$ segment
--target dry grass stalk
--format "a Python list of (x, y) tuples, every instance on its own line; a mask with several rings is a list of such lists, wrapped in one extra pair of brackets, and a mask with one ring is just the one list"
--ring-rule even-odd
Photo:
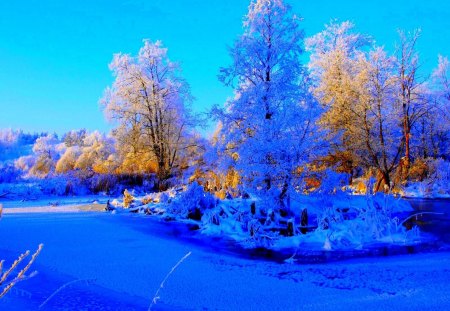
[(176, 269), (180, 264), (190, 256), (192, 252), (189, 252), (176, 263), (165, 277), (161, 283), (160, 286), (156, 292), (148, 309), (148, 311), (150, 311), (151, 310), (153, 305), (157, 303), (157, 302), (160, 298), (159, 293), (162, 288), (163, 288), (166, 281), (170, 276)]
[(129, 208), (131, 204), (134, 200), (134, 198), (128, 190), (125, 190), (123, 196), (124, 196), (123, 201), (124, 208)]
[(30, 251), (27, 251), (19, 256), (19, 258), (15, 260), (9, 269), (3, 272), (3, 267), (4, 261), (0, 261), (0, 287), (5, 283), (7, 284), (3, 289), (1, 287), (0, 297), (1, 298), (6, 295), (7, 291), (8, 293), (14, 285), (23, 280), (34, 275), (26, 276), (27, 271), (28, 271), (40, 253), (43, 247), (43, 244), (40, 244), (28, 263), (24, 268), (20, 270), (16, 277), (9, 282), (8, 279), (11, 274), (17, 267), (20, 263), (24, 261), (26, 257), (30, 254)]

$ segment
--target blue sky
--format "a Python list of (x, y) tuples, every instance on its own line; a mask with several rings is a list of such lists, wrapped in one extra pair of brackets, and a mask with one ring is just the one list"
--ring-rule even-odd
[[(17, 1), (0, 1), (0, 128), (21, 128), (27, 131), (55, 131), (59, 133), (72, 129), (85, 128), (92, 130), (108, 131), (111, 127), (104, 118), (98, 103), (105, 87), (111, 84), (113, 80), (108, 65), (114, 53), (119, 52), (136, 54), (142, 43), (142, 39), (161, 40), (169, 50), (169, 58), (182, 64), (183, 74), (190, 84), (195, 98), (194, 109), (199, 112), (206, 111), (212, 104), (221, 104), (232, 94), (232, 90), (221, 85), (217, 79), (218, 68), (231, 63), (226, 49), (242, 31), (242, 17), (246, 13), (249, 0), (100, 0), (96, 1), (80, 0), (27, 0)], [(318, 33), (331, 18), (354, 21), (359, 31), (373, 36), (378, 43), (392, 50), (397, 37), (396, 28), (409, 30), (419, 27), (424, 31), (418, 46), (422, 59), (424, 73), (436, 66), (438, 53), (450, 56), (450, 1), (382, 0), (377, 1), (321, 0), (310, 1), (290, 0), (295, 12), (304, 18), (303, 25), (307, 36)]]

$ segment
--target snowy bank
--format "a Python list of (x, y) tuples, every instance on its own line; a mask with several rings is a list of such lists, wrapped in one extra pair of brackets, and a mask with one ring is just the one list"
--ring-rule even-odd
[(245, 248), (264, 248), (276, 250), (305, 248), (306, 249), (342, 250), (361, 249), (375, 245), (414, 245), (422, 242), (418, 227), (406, 228), (402, 222), (413, 210), (409, 202), (392, 196), (379, 194), (367, 196), (348, 195), (343, 193), (332, 195), (293, 195), (288, 211), (280, 209), (270, 200), (248, 195), (240, 198), (217, 199), (196, 183), (187, 187), (169, 190), (165, 192), (135, 197), (128, 192), (123, 200), (116, 199), (108, 203), (108, 208), (115, 213), (124, 212), (142, 213), (168, 221), (174, 221), (195, 224), (203, 235), (234, 240)]

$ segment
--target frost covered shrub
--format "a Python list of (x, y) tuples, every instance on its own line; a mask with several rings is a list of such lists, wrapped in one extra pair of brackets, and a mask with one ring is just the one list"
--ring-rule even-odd
[(114, 175), (110, 174), (94, 174), (94, 175), (87, 180), (86, 179), (86, 183), (88, 186), (89, 190), (93, 192), (94, 193), (98, 193), (102, 192), (111, 193), (120, 192), (121, 188), (120, 184), (118, 184), (118, 177)]
[(348, 185), (349, 179), (349, 174), (343, 173), (338, 173), (330, 169), (321, 172), (320, 181), (320, 186), (316, 189), (315, 193), (328, 194), (335, 194), (339, 192), (342, 192), (342, 188)]
[(201, 219), (203, 224), (206, 225), (220, 225), (222, 221), (221, 220), (221, 211), (216, 209), (207, 209), (209, 210), (205, 210)]
[(35, 164), (36, 160), (33, 156), (29, 155), (30, 156), (23, 156), (19, 158), (14, 162), (15, 168), (27, 174), (30, 170)]
[(436, 159), (434, 160), (429, 160), (428, 163), (430, 173), (429, 174), (429, 179), (438, 182), (450, 184), (450, 162), (446, 161), (442, 159)]
[(403, 195), (411, 197), (419, 196), (424, 197), (435, 197), (446, 196), (450, 195), (450, 162), (446, 161), (442, 159), (429, 159), (425, 162), (428, 168), (428, 176), (422, 181), (410, 182), (402, 189)]
[(338, 212), (337, 210), (330, 201), (326, 200), (322, 200), (321, 205), (321, 210), (317, 217), (318, 227), (319, 229), (326, 230), (330, 229), (330, 227), (333, 227), (333, 224), (342, 222), (343, 220), (342, 213)]
[(17, 180), (20, 176), (20, 172), (13, 164), (9, 163), (1, 163), (0, 161), (0, 183), (9, 183), (17, 181)]
[(450, 162), (442, 159), (437, 159), (433, 160), (429, 160), (428, 164), (430, 172), (427, 181), (432, 188), (434, 194), (442, 195), (443, 194), (450, 194)]
[(19, 138), (19, 132), (11, 129), (3, 129), (1, 130), (0, 131), (0, 146), (11, 145), (16, 144)]
[(16, 131), (9, 129), (5, 130), (0, 130), (0, 161), (12, 161), (20, 157), (31, 153), (31, 148), (38, 136), (37, 134), (26, 134), (21, 131)]
[(392, 235), (392, 229), (398, 229), (396, 225), (392, 228), (392, 224), (398, 223), (398, 221), (392, 218), (392, 206), (388, 203), (387, 196), (380, 194), (367, 196), (367, 205), (360, 210), (356, 219), (359, 220), (364, 224), (363, 229), (361, 233), (363, 233), (372, 239), (379, 239), (383, 237)]
[(278, 233), (270, 231), (264, 230), (264, 226), (256, 219), (249, 219), (246, 226), (248, 237), (241, 243), (245, 247), (263, 247), (268, 248), (273, 245), (273, 241), (278, 237)]
[(126, 189), (125, 190), (123, 194), (123, 204), (125, 208), (129, 208), (130, 206), (133, 202), (135, 200), (132, 194)]
[(74, 176), (70, 175), (65, 175), (63, 176), (53, 176), (41, 179), (39, 178), (30, 178), (24, 181), (12, 183), (0, 183), (0, 193), (10, 193), (11, 196), (23, 199), (35, 199), (42, 195), (55, 195), (59, 196), (74, 195), (84, 195), (90, 192), (86, 185), (80, 180)]
[(35, 253), (31, 257), (26, 265), (22, 267), (15, 277), (10, 277), (12, 273), (14, 273), (18, 266), (21, 265), (30, 254), (30, 251), (27, 251), (19, 256), (11, 265), (8, 269), (3, 270), (4, 260), (0, 260), (0, 299), (6, 295), (18, 282), (28, 279), (36, 275), (36, 271), (29, 274), (26, 274), (40, 253), (43, 247), (41, 243)]
[(37, 198), (42, 192), (39, 186), (35, 183), (0, 183), (0, 194), (7, 193), (11, 194), (12, 196), (16, 196), (21, 199), (26, 198)]
[(85, 194), (89, 192), (88, 190), (79, 179), (73, 176), (69, 175), (63, 176), (54, 176), (36, 181), (40, 188), (43, 194), (50, 195), (64, 196), (69, 195), (81, 195)]
[(33, 151), (36, 159), (34, 164), (31, 168), (29, 172), (32, 176), (35, 176), (39, 178), (44, 178), (48, 175), (54, 171), (56, 162), (59, 158), (58, 146), (59, 142), (58, 138), (54, 135), (46, 135), (48, 136), (39, 137), (36, 141), (33, 147)]
[(366, 196), (366, 204), (353, 211), (354, 215), (347, 215), (330, 204), (325, 206), (323, 214), (318, 218), (319, 226), (316, 234), (321, 232), (326, 234), (328, 248), (348, 248), (361, 247), (367, 244), (380, 242), (399, 243), (405, 243), (414, 242), (418, 237), (419, 231), (414, 227), (414, 231), (408, 232), (401, 224), (399, 219), (392, 214), (394, 210), (399, 211), (408, 210), (409, 206), (402, 206), (401, 201), (390, 196), (379, 193), (378, 194)]
[(425, 161), (421, 159), (417, 159), (412, 165), (409, 171), (409, 178), (414, 181), (422, 181), (426, 178), (429, 173), (429, 167), (426, 161)]
[(59, 178), (53, 177), (55, 178), (47, 178), (40, 181), (39, 182), (41, 189), (44, 194), (53, 195), (65, 195), (69, 194), (67, 185), (68, 181), (64, 178)]
[(79, 157), (80, 153), (81, 152), (79, 147), (77, 146), (73, 146), (67, 148), (64, 153), (58, 161), (57, 160), (56, 167), (56, 172), (60, 174), (62, 173), (66, 173), (70, 171), (74, 170), (77, 159)]
[(169, 206), (168, 211), (174, 214), (179, 214), (187, 218), (191, 218), (196, 220), (200, 220), (205, 211), (212, 208), (216, 205), (216, 199), (209, 192), (205, 192), (202, 186), (200, 186), (196, 181), (188, 186), (186, 190), (179, 195)]
[(30, 170), (30, 174), (36, 177), (43, 178), (44, 178), (48, 175), (49, 175), (52, 170), (53, 166), (53, 160), (47, 157), (43, 156), (37, 159), (34, 165)]

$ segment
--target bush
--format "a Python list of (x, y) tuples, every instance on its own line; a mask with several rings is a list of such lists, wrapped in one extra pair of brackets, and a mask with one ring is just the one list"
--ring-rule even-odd
[(435, 182), (445, 183), (449, 184), (450, 182), (450, 162), (444, 160), (439, 158), (439, 159), (428, 160), (427, 164), (429, 168), (429, 174), (428, 179), (429, 179)]
[(171, 213), (175, 214), (179, 214), (186, 218), (192, 218), (190, 219), (200, 220), (205, 211), (212, 208), (216, 206), (216, 199), (209, 192), (205, 192), (202, 186), (200, 186), (196, 181), (187, 187), (186, 191), (182, 192), (172, 204), (170, 204), (168, 209)]
[(19, 179), (20, 175), (20, 172), (13, 164), (9, 163), (0, 163), (0, 183), (10, 183), (15, 182)]
[(335, 194), (339, 192), (342, 192), (342, 188), (348, 185), (349, 179), (349, 174), (343, 173), (338, 173), (332, 170), (328, 169), (322, 172), (321, 171), (320, 182), (320, 186), (314, 191), (322, 194)]
[(104, 192), (109, 194), (112, 193), (121, 192), (119, 191), (123, 188), (118, 184), (118, 178), (116, 175), (108, 174), (94, 174), (94, 175), (86, 180), (86, 182), (90, 191), (94, 193), (99, 193)]
[(325, 204), (322, 213), (318, 218), (318, 225), (317, 234), (326, 233), (328, 248), (348, 248), (361, 247), (368, 244), (380, 242), (399, 243), (407, 243), (414, 242), (418, 237), (419, 231), (414, 227), (414, 234), (409, 234), (401, 224), (398, 218), (392, 216), (393, 210), (406, 209), (398, 200), (390, 196), (379, 193), (372, 195), (366, 195), (366, 205), (354, 210), (355, 215), (351, 215), (351, 219), (343, 213), (332, 206), (332, 204)]
[(50, 195), (64, 196), (69, 195), (83, 195), (89, 192), (86, 186), (82, 182), (82, 181), (74, 176), (70, 175), (65, 175), (63, 176), (54, 176), (39, 180), (36, 180), (36, 182), (39, 186), (43, 194)]
[(425, 161), (421, 159), (417, 159), (413, 164), (410, 169), (409, 174), (409, 178), (413, 181), (423, 181), (429, 174), (429, 167), (426, 161)]

